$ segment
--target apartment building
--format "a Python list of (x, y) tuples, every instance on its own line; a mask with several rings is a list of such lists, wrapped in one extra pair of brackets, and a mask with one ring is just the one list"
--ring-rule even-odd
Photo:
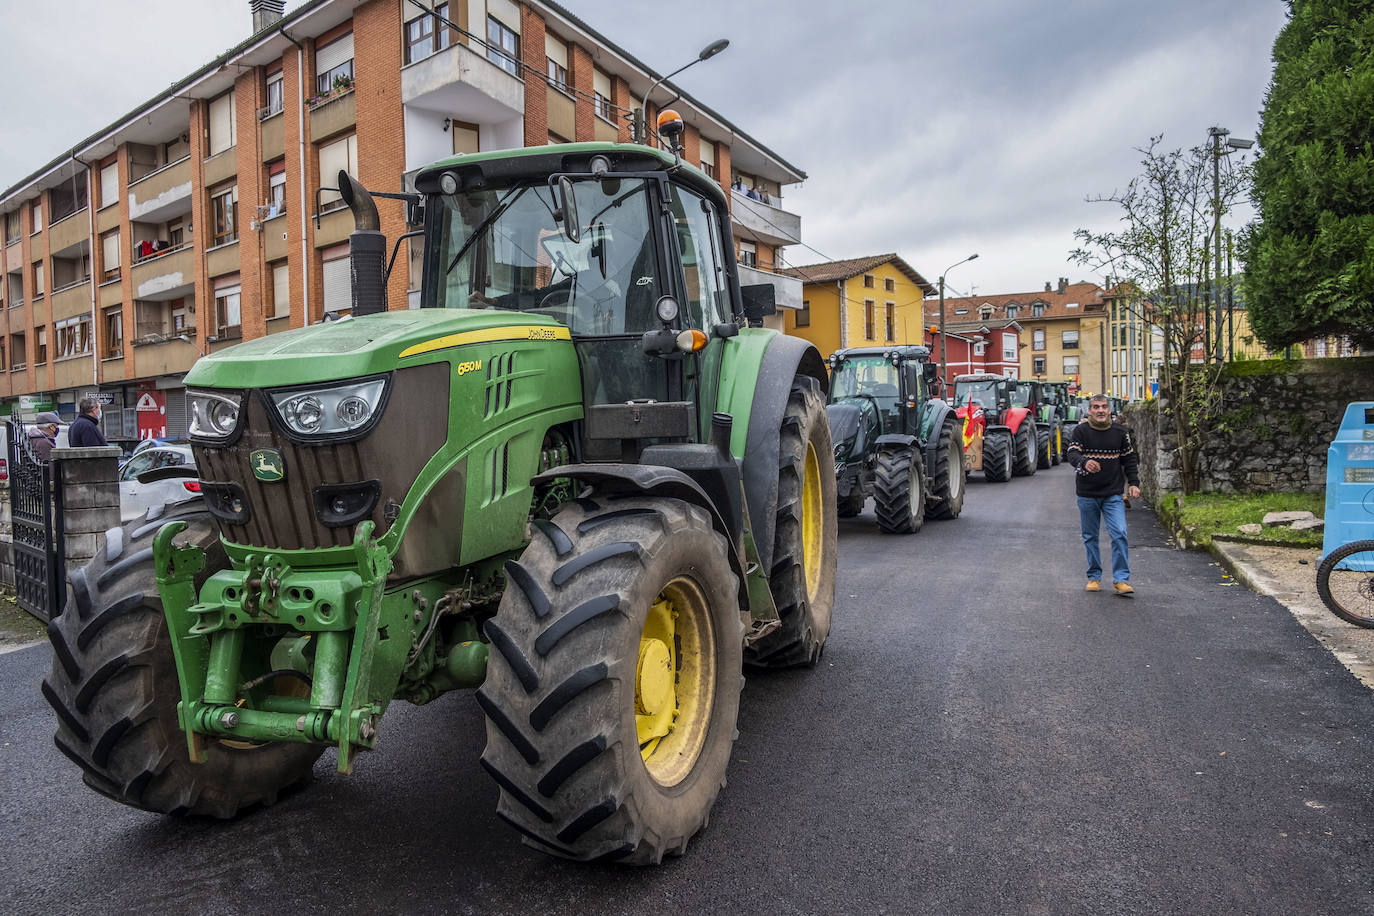
[(785, 312), (782, 330), (789, 334), (810, 340), (824, 356), (842, 348), (894, 344), (918, 344), (923, 342), (921, 307), (923, 298), (936, 292), (933, 285), (895, 252), (877, 255), (808, 265), (784, 269), (781, 273), (802, 283), (802, 301), (799, 310)]
[[(187, 431), (183, 376), (197, 357), (237, 343), (348, 313), (351, 294), (346, 245), (353, 218), (332, 186), (341, 168), (375, 191), (401, 191), (419, 167), (457, 153), (580, 141), (631, 141), (631, 115), (660, 76), (567, 10), (544, 0), (307, 0), (284, 18), (282, 0), (249, 0), (252, 34), (246, 40), (0, 193), (4, 238), (0, 292), (0, 409), (55, 410), (70, 418), (80, 397), (97, 394), (105, 405), (105, 433), (112, 442)], [(742, 283), (774, 282), (782, 308), (801, 308), (801, 281), (772, 273), (782, 247), (800, 240), (800, 217), (783, 209), (783, 194), (805, 174), (689, 95), (673, 103), (686, 122), (683, 158), (716, 179), (730, 200)], [(392, 310), (418, 306), (420, 243), (404, 242), (387, 288)], [(402, 207), (382, 201), (381, 228), (392, 241), (408, 230)], [(646, 123), (677, 90), (662, 82), (647, 106)]]
[[(1003, 322), (1015, 322), (1019, 331), (1018, 357), (1006, 368), (1018, 377), (1046, 381), (1067, 381), (1077, 385), (1084, 394), (1107, 392), (1113, 380), (1104, 367), (1108, 365), (1109, 315), (1101, 287), (1089, 282), (1072, 283), (1061, 277), (1057, 284), (1047, 283), (1041, 291), (945, 299), (946, 330), (954, 328), (965, 334), (979, 327), (997, 327)], [(925, 302), (927, 323), (939, 323), (939, 302)]]

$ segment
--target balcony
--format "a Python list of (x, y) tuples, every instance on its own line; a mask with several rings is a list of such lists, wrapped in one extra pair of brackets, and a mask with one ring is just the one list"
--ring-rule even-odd
[[(402, 100), (408, 111), (414, 109), (436, 112), (438, 122), (446, 117), (481, 125), (496, 125), (524, 117), (525, 83), (459, 42), (402, 68)], [(418, 167), (421, 163), (408, 163), (408, 167)], [(536, 84), (536, 91), (543, 91), (542, 84)], [(407, 136), (408, 161), (410, 140)]]
[(90, 277), (66, 284), (62, 288), (53, 290), (50, 296), (51, 302), (50, 306), (52, 318), (56, 321), (73, 315), (89, 313), (91, 309)]
[(192, 178), (190, 159), (187, 157), (151, 172), (129, 185), (130, 220), (142, 222), (162, 222), (191, 211)]
[(317, 100), (310, 108), (310, 133), (312, 142), (318, 142), (348, 129), (356, 124), (356, 94), (351, 87), (330, 94)]
[(761, 201), (749, 198), (737, 191), (732, 191), (732, 220), (746, 231), (750, 238), (756, 237), (765, 242), (774, 245), (789, 245), (801, 242), (800, 216)]
[(90, 241), (90, 224), (86, 208), (83, 207), (49, 226), (49, 243), (52, 254), (57, 257)]
[(801, 310), (803, 301), (803, 282), (799, 279), (781, 275), (755, 268), (742, 265), (738, 266), (739, 281), (741, 286), (760, 284), (772, 284), (775, 289), (775, 300), (778, 307)]
[(179, 298), (191, 294), (194, 288), (195, 258), (192, 243), (187, 243), (177, 248), (165, 250), (135, 263), (131, 269), (134, 298), (145, 300), (159, 301)]

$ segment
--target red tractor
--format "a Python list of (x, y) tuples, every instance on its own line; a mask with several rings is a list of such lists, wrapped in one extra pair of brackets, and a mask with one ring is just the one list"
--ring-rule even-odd
[(1004, 482), (1015, 476), (1030, 476), (1036, 472), (1038, 445), (1035, 417), (1029, 406), (1017, 403), (1017, 380), (990, 374), (969, 374), (956, 377), (953, 401), (959, 417), (963, 420), (967, 465), (970, 470), (982, 470), (987, 481)]

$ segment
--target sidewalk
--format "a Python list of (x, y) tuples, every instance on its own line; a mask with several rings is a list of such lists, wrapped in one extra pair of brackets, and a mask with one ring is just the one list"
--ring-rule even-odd
[(1363, 628), (1341, 621), (1321, 601), (1316, 588), (1316, 574), (1320, 550), (1316, 549), (1253, 545), (1213, 538), (1212, 553), (1240, 582), (1255, 592), (1271, 596), (1288, 608), (1295, 618), (1365, 685), (1374, 688), (1374, 629)]

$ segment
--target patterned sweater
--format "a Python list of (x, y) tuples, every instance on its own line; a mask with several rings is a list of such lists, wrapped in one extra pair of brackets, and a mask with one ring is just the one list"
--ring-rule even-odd
[[(1095, 429), (1085, 420), (1072, 430), (1066, 458), (1076, 469), (1076, 491), (1078, 496), (1100, 498), (1123, 494), (1126, 485), (1139, 486), (1138, 469), (1138, 455), (1134, 450), (1129, 430), (1115, 423), (1106, 429)], [(1097, 461), (1101, 468), (1093, 474), (1084, 469), (1084, 465), (1089, 458)]]

